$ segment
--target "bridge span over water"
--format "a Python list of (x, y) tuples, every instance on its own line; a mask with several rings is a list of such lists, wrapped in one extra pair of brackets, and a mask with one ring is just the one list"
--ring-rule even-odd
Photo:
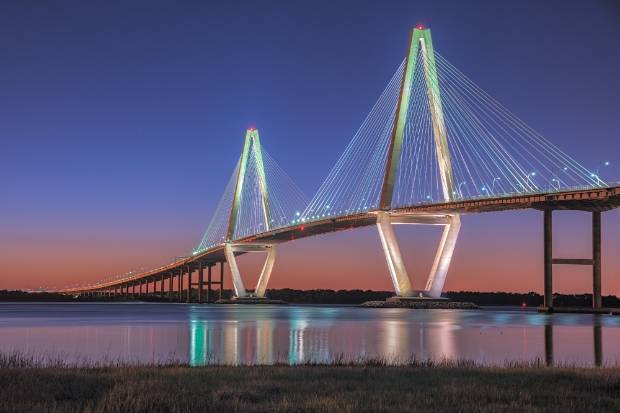
[[(526, 124), (452, 65), (433, 48), (430, 29), (418, 25), (411, 32), (406, 56), (336, 164), (310, 201), (262, 147), (258, 130), (247, 129), (242, 153), (201, 242), (190, 256), (158, 268), (86, 285), (59, 289), (62, 294), (86, 294), (154, 295), (182, 301), (214, 301), (214, 284), (222, 291), (224, 262), (229, 264), (235, 296), (264, 298), (279, 244), (302, 238), (373, 225), (377, 226), (396, 296), (416, 296), (437, 297), (441, 295), (459, 233), (461, 214), (532, 208), (544, 212), (544, 285), (545, 307), (553, 308), (552, 271), (554, 263), (592, 266), (594, 307), (601, 308), (601, 213), (620, 206), (620, 185), (605, 183), (598, 171), (586, 168)], [(413, 290), (393, 228), (396, 224), (440, 225), (443, 231), (424, 291)], [(552, 214), (553, 210), (580, 210), (592, 213), (592, 256), (588, 258), (552, 258)], [(267, 257), (255, 289), (248, 294), (237, 265), (236, 256), (251, 252), (265, 252)], [(219, 277), (212, 271), (219, 263)]]

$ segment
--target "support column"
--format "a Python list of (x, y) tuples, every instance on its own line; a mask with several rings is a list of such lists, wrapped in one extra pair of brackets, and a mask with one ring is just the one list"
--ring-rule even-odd
[(411, 283), (404, 264), (397, 240), (394, 233), (390, 220), (390, 215), (385, 212), (379, 212), (377, 218), (377, 226), (383, 248), (387, 262), (388, 268), (392, 281), (396, 295), (407, 297), (413, 294)]
[(201, 263), (199, 263), (198, 272), (198, 284), (197, 297), (197, 301), (198, 303), (202, 303), (203, 299), (202, 295), (203, 289), (203, 275), (204, 265)]
[(267, 257), (260, 275), (255, 291), (255, 296), (260, 298), (264, 298), (266, 290), (275, 261), (276, 257), (276, 245), (266, 247)]
[(230, 243), (225, 243), (225, 252), (226, 260), (229, 265), (236, 297), (242, 298), (247, 296), (246, 290), (243, 284), (243, 282), (237, 265), (232, 246)]
[(183, 276), (183, 270), (182, 267), (179, 271), (178, 280), (177, 279), (178, 295), (178, 301), (181, 302), (182, 300), (182, 296)]
[(206, 300), (207, 302), (211, 302), (212, 298), (212, 266), (214, 265), (209, 264), (208, 267), (208, 272), (207, 291), (207, 296)]
[(223, 298), (224, 282), (224, 269), (223, 264), (224, 266), (224, 261), (221, 261), (220, 264), (220, 283), (219, 298), (220, 300)]
[(553, 270), (552, 247), (552, 209), (545, 209), (544, 212), (544, 307), (551, 309), (553, 308), (553, 298), (552, 275)]
[(410, 297), (415, 294), (405, 267), (396, 237), (393, 230), (392, 226), (396, 224), (439, 225), (444, 226), (433, 264), (429, 273), (424, 290), (419, 293), (427, 297), (437, 298), (441, 296), (460, 229), (460, 216), (456, 214), (391, 214), (385, 211), (377, 212), (377, 225), (388, 267), (397, 296), (404, 297)]
[(174, 287), (173, 280), (174, 276), (172, 272), (171, 271), (168, 275), (168, 291), (167, 295), (170, 300), (173, 296), (174, 291)]
[(253, 296), (260, 298), (264, 297), (267, 286), (276, 257), (276, 246), (267, 244), (235, 244), (227, 243), (225, 246), (225, 253), (226, 259), (230, 266), (236, 297), (241, 298), (248, 296), (244, 286), (243, 281), (236, 262), (234, 252), (266, 252), (267, 256), (256, 286)]
[(191, 295), (192, 289), (192, 276), (193, 270), (191, 266), (188, 266), (188, 273), (187, 292), (186, 302), (191, 304), (191, 299), (192, 299)]
[(602, 307), (601, 286), (601, 211), (592, 211), (592, 244), (593, 248), (592, 252), (593, 266), (593, 309), (599, 309)]
[(449, 223), (443, 228), (442, 236), (436, 254), (434, 261), (425, 289), (430, 297), (439, 298), (441, 296), (457, 240), (461, 225), (460, 216), (456, 214), (448, 217)]
[(164, 274), (161, 274), (160, 279), (160, 294), (161, 298), (164, 298), (165, 296), (165, 294), (164, 289), (165, 291), (164, 282), (165, 278)]

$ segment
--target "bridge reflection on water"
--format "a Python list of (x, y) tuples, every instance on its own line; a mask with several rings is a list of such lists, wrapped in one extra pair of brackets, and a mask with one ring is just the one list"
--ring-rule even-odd
[(620, 335), (620, 322), (616, 318), (588, 315), (542, 315), (527, 311), (485, 311), (472, 313), (452, 311), (430, 312), (419, 317), (408, 317), (406, 311), (395, 309), (391, 315), (378, 322), (360, 323), (361, 320), (341, 320), (342, 312), (348, 312), (349, 308), (293, 307), (290, 319), (266, 318), (265, 312), (253, 320), (235, 320), (221, 321), (201, 320), (199, 312), (190, 312), (188, 362), (193, 366), (213, 364), (290, 364), (378, 359), (393, 363), (407, 362), (413, 358), (418, 360), (469, 359), (485, 363), (501, 363), (509, 361), (537, 361), (548, 365), (572, 363), (592, 365), (613, 364), (620, 360), (620, 349), (611, 345), (608, 359), (603, 358), (603, 335), (609, 344), (618, 342)]
[(320, 362), (347, 360), (381, 359), (394, 362), (404, 362), (414, 357), (419, 360), (464, 359), (490, 364), (537, 360), (551, 364), (619, 364), (620, 357), (620, 317), (584, 314), (540, 314), (530, 309), (507, 308), (461, 311), (450, 310), (416, 311), (405, 309), (364, 309), (348, 306), (266, 306), (143, 304), (78, 304), (0, 303), (0, 354), (18, 352), (72, 363), (91, 362), (116, 362), (138, 364), (178, 362), (196, 366), (208, 364), (256, 364)]

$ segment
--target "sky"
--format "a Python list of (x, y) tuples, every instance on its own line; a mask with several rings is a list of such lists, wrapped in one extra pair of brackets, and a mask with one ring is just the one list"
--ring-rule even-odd
[[(518, 116), (605, 181), (620, 181), (620, 52), (620, 5), (615, 1), (346, 1), (120, 1), (92, 2), (55, 0), (0, 3), (0, 289), (55, 288), (158, 265), (189, 254), (200, 240), (241, 151), (246, 127), (259, 128), (263, 146), (309, 197), (317, 190), (405, 55), (410, 28), (419, 23), (431, 27), (435, 49)], [(542, 291), (542, 213), (527, 210), (464, 216), (459, 240), (446, 286), (447, 290)], [(280, 248), (270, 288), (392, 289), (375, 227), (295, 241)], [(407, 226), (396, 229), (415, 288), (423, 286), (439, 236), (439, 229)], [(554, 255), (564, 257), (590, 256), (590, 217), (587, 213), (557, 212)], [(620, 294), (620, 210), (603, 215), (603, 293)], [(556, 292), (591, 292), (590, 268), (555, 267)], [(263, 259), (256, 254), (239, 259), (248, 288), (255, 282)]]

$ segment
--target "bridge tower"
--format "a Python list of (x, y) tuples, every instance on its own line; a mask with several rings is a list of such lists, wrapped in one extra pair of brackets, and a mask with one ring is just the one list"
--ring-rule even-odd
[[(456, 198), (457, 193), (455, 189), (450, 152), (442, 105), (441, 96), (430, 29), (420, 25), (412, 28), (400, 89), (400, 93), (390, 139), (380, 200), (380, 211), (378, 212), (377, 225), (391, 278), (397, 295), (405, 297), (419, 295), (437, 298), (441, 295), (460, 228), (460, 216), (456, 214), (397, 214), (392, 212), (392, 200), (401, 157), (407, 113), (412, 102), (411, 88), (416, 70), (424, 70), (426, 91), (431, 119), (441, 185), (444, 201), (449, 202)], [(415, 292), (412, 288), (393, 229), (391, 224), (416, 224), (443, 225), (444, 229), (424, 291)]]
[(270, 231), (271, 215), (269, 205), (269, 195), (259, 134), (258, 130), (250, 127), (246, 132), (244, 144), (236, 179), (234, 195), (228, 223), (227, 240), (224, 246), (225, 257), (230, 267), (232, 279), (236, 297), (243, 298), (248, 296), (236, 260), (235, 253), (258, 252), (267, 252), (267, 257), (254, 292), (254, 296), (260, 298), (264, 297), (266, 289), (276, 257), (276, 248), (275, 244), (251, 243), (235, 243), (235, 232), (237, 225), (239, 211), (243, 198), (243, 192), (249, 161), (253, 159), (256, 170), (258, 188), (261, 202), (261, 213), (264, 219), (265, 231)]

